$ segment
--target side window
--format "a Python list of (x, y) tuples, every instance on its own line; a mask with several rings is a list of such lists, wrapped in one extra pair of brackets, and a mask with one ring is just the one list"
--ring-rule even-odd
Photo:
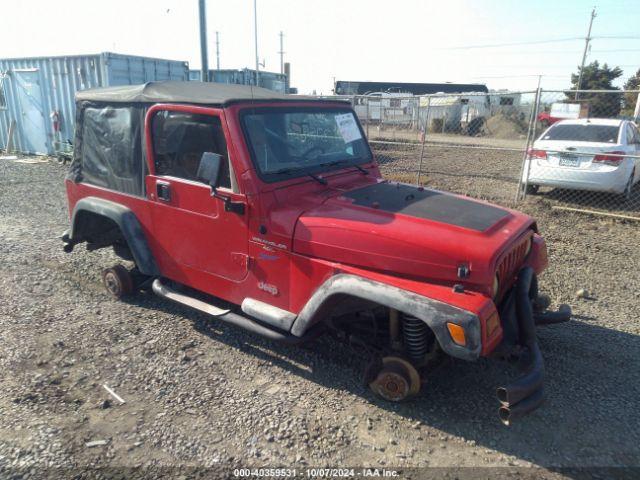
[(227, 147), (220, 118), (216, 116), (195, 114), (168, 110), (159, 112), (154, 116), (152, 124), (152, 135), (156, 174), (172, 176), (189, 180), (197, 181), (197, 172), (200, 160), (204, 152), (216, 153), (222, 156), (222, 165), (218, 187), (231, 188), (231, 179)]
[(100, 108), (96, 107), (85, 108), (82, 114), (82, 135), (81, 146), (82, 164), (81, 168), (83, 181), (90, 184), (101, 186), (125, 193), (136, 195), (143, 195), (143, 188), (144, 162), (142, 157), (141, 144), (141, 124), (142, 112), (136, 107), (117, 107), (105, 106)]

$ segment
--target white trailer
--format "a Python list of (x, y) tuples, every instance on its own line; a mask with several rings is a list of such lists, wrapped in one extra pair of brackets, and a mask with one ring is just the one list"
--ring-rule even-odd
[(354, 108), (359, 118), (363, 123), (400, 124), (410, 124), (413, 117), (413, 112), (417, 102), (417, 98), (410, 94), (405, 93), (373, 92), (365, 95), (356, 97)]

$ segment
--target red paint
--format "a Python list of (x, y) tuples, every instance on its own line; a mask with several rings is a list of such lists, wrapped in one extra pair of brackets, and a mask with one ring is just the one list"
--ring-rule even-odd
[(566, 120), (566, 118), (555, 117), (553, 116), (548, 112), (542, 112), (537, 115), (537, 121), (541, 123), (545, 128), (552, 125), (557, 122), (562, 120)]
[[(503, 336), (500, 327), (487, 339), (484, 322), (496, 309), (491, 297), (494, 274), (506, 255), (530, 236), (535, 228), (533, 219), (512, 209), (507, 216), (483, 232), (383, 211), (373, 205), (369, 208), (353, 205), (340, 194), (382, 180), (376, 162), (362, 166), (372, 172), (366, 176), (351, 166), (322, 175), (329, 184), (324, 186), (305, 176), (269, 184), (261, 181), (254, 170), (240, 125), (239, 112), (251, 105), (238, 103), (223, 109), (186, 105), (154, 105), (144, 119), (149, 173), (146, 178), (146, 198), (132, 196), (81, 183), (66, 182), (70, 212), (80, 198), (93, 195), (129, 206), (139, 219), (163, 276), (237, 304), (249, 296), (298, 314), (316, 289), (335, 273), (350, 273), (395, 286), (453, 305), (478, 315), (482, 323), (483, 355), (489, 354)], [(223, 200), (211, 196), (208, 185), (155, 174), (150, 120), (155, 113), (164, 109), (220, 116), (240, 193), (219, 189), (219, 193), (247, 206), (244, 215), (225, 211)], [(543, 238), (534, 233), (533, 247), (526, 261), (540, 274), (548, 262)], [(171, 200), (166, 202), (156, 197), (157, 182), (169, 183)], [(457, 278), (457, 268), (462, 262), (470, 266), (470, 276), (463, 280)], [(465, 293), (453, 293), (454, 283), (464, 283)], [(336, 109), (336, 103), (323, 105), (313, 102), (314, 107)], [(504, 290), (513, 282), (513, 278), (502, 279)], [(302, 100), (286, 106), (310, 106)], [(260, 103), (253, 106), (277, 106), (277, 103)]]

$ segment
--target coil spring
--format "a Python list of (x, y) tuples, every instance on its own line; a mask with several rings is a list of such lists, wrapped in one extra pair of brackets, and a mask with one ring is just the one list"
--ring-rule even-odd
[(404, 344), (407, 354), (411, 359), (417, 362), (423, 361), (428, 352), (429, 348), (428, 338), (429, 330), (428, 326), (421, 320), (415, 317), (404, 314), (402, 316), (402, 329)]

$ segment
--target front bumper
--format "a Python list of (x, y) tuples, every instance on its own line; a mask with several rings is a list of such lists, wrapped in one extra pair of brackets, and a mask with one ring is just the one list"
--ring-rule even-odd
[(536, 308), (538, 298), (538, 285), (534, 270), (530, 267), (525, 267), (519, 272), (515, 287), (510, 291), (502, 305), (500, 312), (503, 330), (503, 341), (495, 352), (507, 356), (517, 355), (522, 373), (513, 383), (497, 388), (497, 395), (500, 402), (499, 415), (502, 422), (506, 425), (538, 408), (544, 402), (543, 387), (545, 372), (544, 363), (537, 339), (536, 324), (560, 323), (569, 320), (572, 311), (565, 305), (560, 311), (543, 313)]

